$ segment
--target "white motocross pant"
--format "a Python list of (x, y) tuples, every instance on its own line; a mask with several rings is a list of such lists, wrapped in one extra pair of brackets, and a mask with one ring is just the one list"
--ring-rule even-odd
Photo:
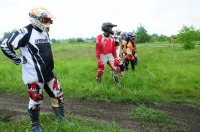
[(46, 83), (40, 83), (34, 82), (30, 84), (27, 84), (28, 90), (28, 95), (30, 100), (29, 101), (28, 109), (38, 109), (38, 110), (40, 109), (39, 105), (43, 103), (43, 90), (44, 88), (47, 93), (51, 98), (51, 103), (53, 107), (59, 107), (59, 104), (64, 103), (63, 100), (63, 95), (62, 88), (60, 86), (59, 82), (57, 78), (53, 78), (53, 79)]

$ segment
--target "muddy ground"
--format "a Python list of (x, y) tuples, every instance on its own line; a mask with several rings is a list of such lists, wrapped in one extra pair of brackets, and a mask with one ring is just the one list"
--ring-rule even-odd
[[(156, 131), (160, 132), (167, 131), (171, 132), (172, 131), (198, 132), (200, 132), (200, 108), (199, 106), (184, 104), (165, 104), (155, 105), (149, 104), (145, 106), (155, 109), (161, 110), (180, 121), (182, 123), (174, 124), (174, 127), (169, 127), (161, 124), (138, 120), (131, 120), (130, 115), (133, 109), (138, 106), (131, 104), (109, 103), (94, 101), (83, 100), (65, 99), (65, 110), (66, 114), (70, 115), (79, 116), (87, 120), (95, 120), (99, 122), (107, 124), (115, 122), (119, 127), (130, 129), (134, 131), (140, 132), (149, 131)], [(0, 115), (6, 115), (7, 118), (0, 118), (0, 122), (7, 122), (11, 121), (15, 119), (27, 118), (27, 110), (26, 112), (28, 101), (28, 97), (25, 97), (13, 95), (8, 95), (0, 94)], [(52, 112), (53, 114), (51, 107), (50, 102), (48, 97), (45, 97), (44, 102), (41, 106), (41, 112)]]

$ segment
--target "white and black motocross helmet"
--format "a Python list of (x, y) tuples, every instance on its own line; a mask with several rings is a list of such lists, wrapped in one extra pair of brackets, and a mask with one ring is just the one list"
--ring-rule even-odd
[(50, 12), (45, 8), (41, 7), (35, 7), (37, 8), (33, 8), (29, 13), (29, 16), (31, 24), (32, 24), (38, 28), (43, 31), (49, 32), (50, 28), (50, 24), (53, 24), (53, 20), (52, 19), (54, 18)]
[(112, 34), (114, 34), (114, 30), (113, 32), (112, 30), (113, 27), (117, 27), (117, 25), (113, 24), (110, 22), (105, 22), (104, 24), (103, 22), (101, 29), (102, 27), (102, 31), (108, 34), (114, 35)]

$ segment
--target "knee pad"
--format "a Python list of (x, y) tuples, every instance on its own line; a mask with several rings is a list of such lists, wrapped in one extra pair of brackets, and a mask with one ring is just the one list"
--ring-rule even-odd
[(50, 90), (52, 86), (52, 91), (55, 97), (58, 97), (63, 95), (63, 92), (61, 87), (60, 86), (59, 82), (57, 78), (55, 78), (53, 82), (53, 84), (54, 85), (50, 86)]
[(37, 83), (34, 83), (26, 85), (28, 86), (28, 96), (34, 101), (44, 100), (43, 99), (43, 94), (38, 84)]
[(99, 78), (103, 75), (104, 71), (104, 65), (102, 68), (98, 68), (97, 78), (98, 77)]
[(103, 75), (103, 71), (98, 71), (98, 76), (97, 74), (98, 78), (102, 76)]

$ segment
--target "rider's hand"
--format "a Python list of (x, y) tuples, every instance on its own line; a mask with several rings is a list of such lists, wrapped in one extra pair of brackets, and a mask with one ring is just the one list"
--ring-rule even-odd
[(22, 56), (18, 58), (14, 58), (13, 61), (16, 65), (25, 64), (27, 63), (27, 61), (25, 57), (23, 56)]

